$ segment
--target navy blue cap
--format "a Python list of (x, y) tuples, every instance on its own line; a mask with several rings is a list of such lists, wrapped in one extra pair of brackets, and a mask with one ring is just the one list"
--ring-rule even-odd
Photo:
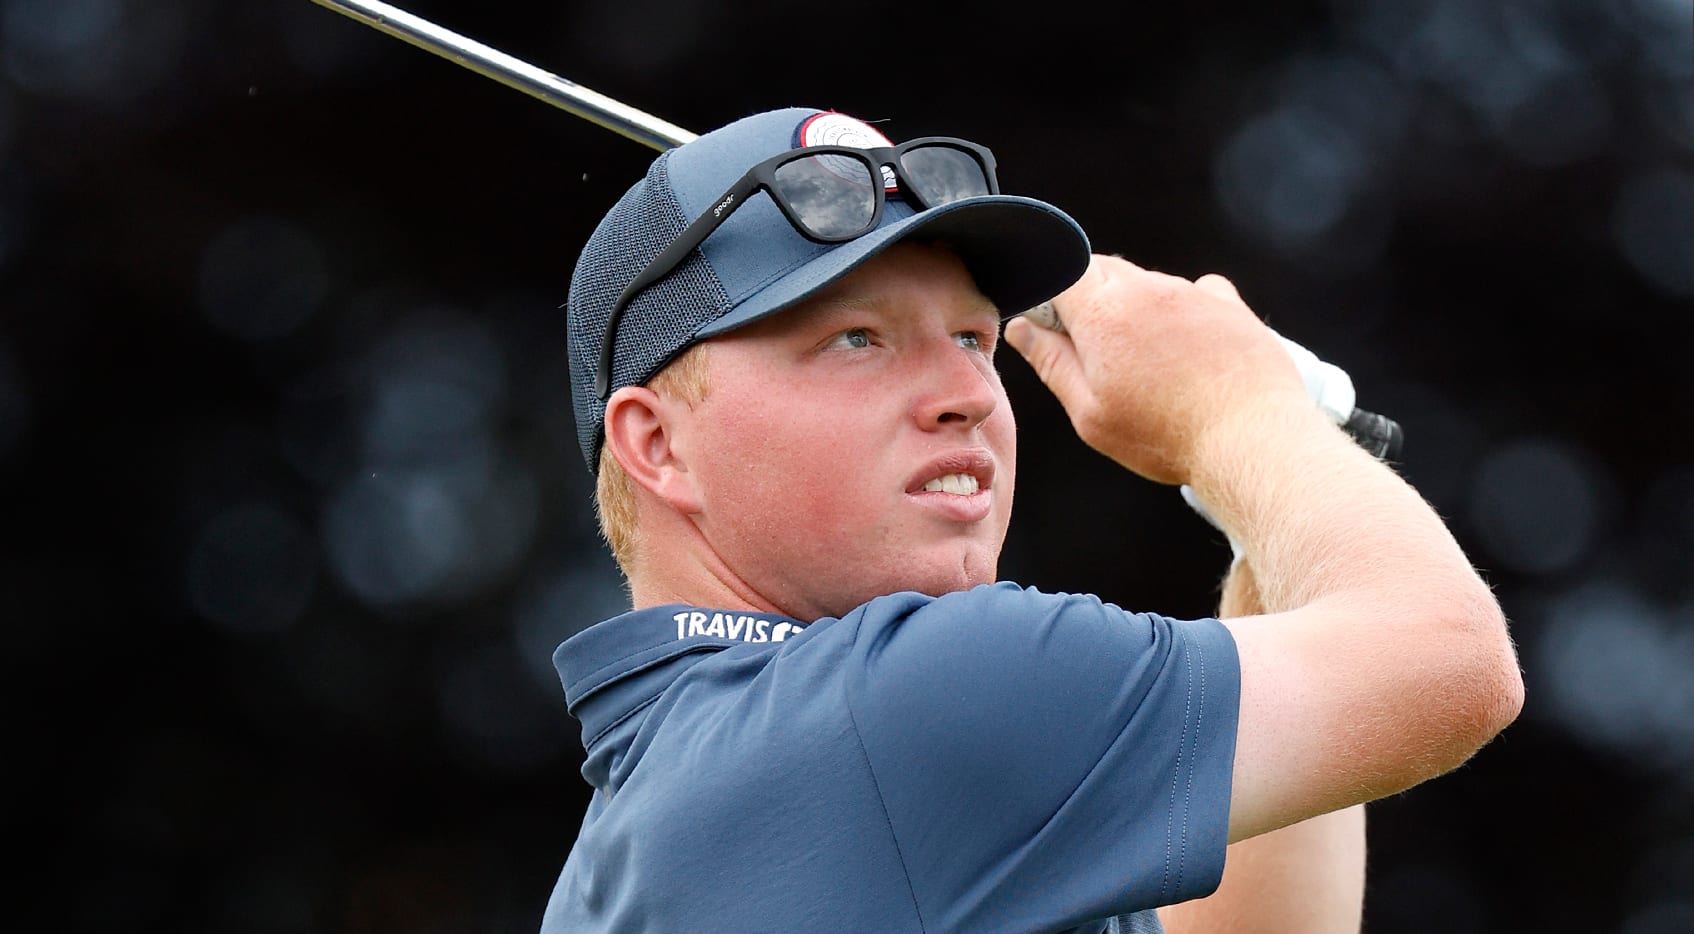
[[(760, 193), (738, 209), (675, 270), (640, 293), (625, 311), (615, 336), (611, 388), (644, 384), (683, 350), (702, 339), (724, 333), (799, 303), (898, 241), (916, 234), (946, 243), (961, 258), (980, 291), (1009, 317), (1063, 292), (1082, 275), (1089, 261), (1090, 247), (1081, 226), (1059, 209), (1039, 200), (1008, 195), (976, 196), (921, 211), (892, 196), (875, 231), (837, 245), (815, 243), (796, 231), (768, 195)], [(779, 153), (817, 142), (802, 130), (826, 111), (792, 107), (744, 118), (658, 156), (645, 175), (610, 210), (586, 243), (572, 277), (568, 301), (569, 356), (578, 439), (590, 472), (597, 471), (606, 405), (595, 391), (596, 369), (610, 311), (624, 289), (645, 266), (754, 165)], [(829, 114), (835, 145), (886, 145), (878, 131), (843, 115)]]

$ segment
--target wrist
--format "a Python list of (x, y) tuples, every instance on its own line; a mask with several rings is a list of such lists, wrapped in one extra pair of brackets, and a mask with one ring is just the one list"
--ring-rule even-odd
[(1322, 484), (1308, 483), (1331, 472), (1327, 468), (1361, 456), (1370, 459), (1328, 417), (1302, 396), (1261, 400), (1232, 409), (1206, 426), (1195, 440), (1188, 480), (1193, 499), (1205, 503), (1207, 519), (1230, 535), (1233, 549), (1240, 553), (1236, 524), (1262, 508), (1282, 510), (1298, 507), (1289, 498), (1298, 498), (1308, 486), (1314, 493), (1322, 492)]

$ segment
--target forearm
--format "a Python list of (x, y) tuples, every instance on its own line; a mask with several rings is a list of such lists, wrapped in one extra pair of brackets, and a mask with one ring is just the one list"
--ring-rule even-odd
[(1021, 318), (1008, 323), (1004, 334), (1060, 399), (1083, 441), (1143, 477), (1162, 483), (1188, 484), (1252, 565), (1268, 615), (1227, 620), (1239, 660), (1240, 688), (1229, 823), (1230, 840), (1242, 840), (1396, 792), (1458, 766), (1515, 717), (1522, 703), (1522, 681), (1499, 607), (1435, 512), (1399, 476), (1358, 447), (1312, 403), (1285, 348), (1221, 278), (1189, 282), (1097, 256), (1085, 277), (1055, 301), (1069, 334), (1046, 332)]
[[(1364, 806), (1355, 805), (1229, 845), (1224, 874), (1218, 890), (1208, 897), (1160, 909), (1160, 916), (1170, 934), (1205, 934), (1224, 931), (1251, 934), (1353, 934), (1361, 928), (1366, 848)], [(1238, 617), (1264, 613), (1249, 561), (1237, 561), (1224, 582), (1219, 617)]]
[[(1254, 806), (1232, 817), (1232, 839), (1243, 839), (1299, 819), (1391, 794), (1457, 767), (1515, 716), (1522, 699), (1516, 661), (1498, 606), (1434, 511), (1393, 471), (1364, 452), (1315, 412), (1268, 405), (1243, 407), (1209, 429), (1190, 481), (1251, 565), (1267, 615), (1229, 622), (1244, 659), (1242, 719), (1235, 790)], [(1320, 771), (1291, 782), (1312, 763), (1327, 763)], [(1255, 677), (1272, 679), (1278, 688), (1253, 682)]]
[(1446, 605), (1470, 600), (1476, 612), (1464, 619), (1504, 634), (1491, 596), (1443, 522), (1408, 484), (1357, 446), (1315, 411), (1268, 406), (1244, 407), (1207, 433), (1190, 482), (1253, 569), (1252, 609), (1225, 606), (1225, 616), (1286, 612), (1328, 598), (1367, 595), (1374, 603), (1373, 618), (1394, 604), (1419, 612), (1437, 601)]
[(1363, 805), (1356, 805), (1229, 845), (1226, 866), (1220, 888), (1211, 896), (1159, 909), (1160, 917), (1171, 934), (1358, 934), (1362, 920), (1365, 845)]

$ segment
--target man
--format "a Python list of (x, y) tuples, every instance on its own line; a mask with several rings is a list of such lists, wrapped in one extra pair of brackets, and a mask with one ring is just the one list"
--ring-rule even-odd
[[(798, 109), (754, 115), (661, 156), (590, 237), (572, 281), (569, 330), (579, 441), (598, 482), (603, 528), (629, 580), (634, 610), (572, 636), (555, 655), (571, 711), (581, 722), (593, 800), (542, 922), (549, 931), (1108, 931), (1156, 929), (1161, 905), (1173, 930), (1356, 929), (1363, 853), (1359, 805), (1454, 768), (1517, 715), (1522, 687), (1501, 613), (1438, 518), (1394, 473), (1360, 450), (1311, 404), (1287, 353), (1219, 276), (1191, 283), (1090, 253), (1077, 224), (1050, 204), (999, 194), (991, 154), (967, 141), (930, 138), (894, 147), (874, 128), (842, 115)], [(1066, 334), (1012, 319), (1004, 335), (1056, 394), (1083, 440), (1138, 475), (1189, 487), (1239, 550), (1220, 621), (1178, 621), (994, 581), (1016, 476), (1015, 423), (993, 361), (1001, 317), (1054, 297)]]

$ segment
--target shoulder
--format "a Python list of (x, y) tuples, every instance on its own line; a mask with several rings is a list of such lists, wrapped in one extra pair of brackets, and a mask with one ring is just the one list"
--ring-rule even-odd
[(906, 592), (876, 598), (858, 607), (843, 619), (856, 620), (863, 626), (898, 626), (915, 621), (927, 626), (969, 625), (991, 628), (1012, 627), (1022, 628), (1032, 621), (1046, 619), (1073, 623), (1082, 621), (1119, 622), (1132, 615), (1090, 594), (1047, 593), (1010, 582), (999, 582), (938, 596)]
[(1007, 705), (1051, 703), (1082, 693), (1119, 695), (1127, 684), (1151, 684), (1170, 666), (1208, 665), (1234, 670), (1235, 652), (1229, 632), (1216, 620), (1180, 621), (1150, 613), (1131, 613), (1089, 594), (1050, 594), (1008, 582), (935, 597), (906, 593), (873, 599), (842, 618), (856, 664), (849, 667), (859, 701), (895, 712), (903, 705), (964, 705), (983, 711)]
[(1132, 614), (1091, 594), (1047, 593), (1006, 581), (935, 597), (912, 593), (895, 594), (870, 600), (842, 619), (851, 626), (857, 641), (874, 656), (889, 651), (938, 652), (950, 657), (1040, 650), (1045, 657), (1069, 649), (1081, 651), (1108, 646), (1125, 651), (1156, 646), (1177, 622), (1154, 614)]

